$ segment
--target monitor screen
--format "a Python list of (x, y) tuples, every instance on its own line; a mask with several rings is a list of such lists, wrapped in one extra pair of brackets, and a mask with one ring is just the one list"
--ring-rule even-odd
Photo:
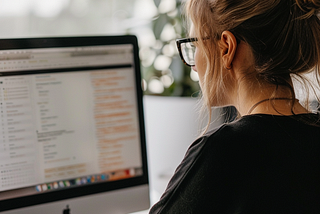
[(149, 208), (148, 180), (141, 83), (137, 39), (133, 36), (103, 36), (97, 37), (15, 39), (0, 40), (0, 153), (0, 211), (11, 213), (72, 213), (126, 213)]

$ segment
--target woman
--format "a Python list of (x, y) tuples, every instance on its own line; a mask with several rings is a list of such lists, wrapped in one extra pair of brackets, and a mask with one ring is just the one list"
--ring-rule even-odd
[(190, 39), (176, 40), (182, 59), (199, 74), (204, 103), (209, 109), (214, 106), (235, 106), (240, 114), (240, 118), (215, 130), (209, 131), (191, 145), (184, 159), (176, 171), (160, 201), (151, 209), (150, 213), (311, 213), (320, 213), (320, 114), (313, 113), (308, 109), (308, 105), (304, 106), (297, 100), (293, 85), (294, 80), (305, 86), (305, 95), (309, 94), (309, 88), (317, 90), (316, 86), (311, 87), (304, 74), (312, 73), (318, 78), (320, 63), (320, 23), (319, 16), (320, 0), (189, 0), (186, 4), (186, 14), (192, 26)]

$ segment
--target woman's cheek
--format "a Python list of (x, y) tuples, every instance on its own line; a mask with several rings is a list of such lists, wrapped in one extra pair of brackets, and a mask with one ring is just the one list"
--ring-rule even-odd
[(200, 80), (200, 83), (203, 78), (205, 70), (205, 60), (202, 54), (199, 50), (198, 47), (195, 52), (195, 65), (192, 69), (197, 72)]

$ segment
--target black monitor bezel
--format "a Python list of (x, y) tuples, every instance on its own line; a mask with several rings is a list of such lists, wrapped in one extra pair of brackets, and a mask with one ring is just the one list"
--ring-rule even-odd
[[(128, 44), (133, 44), (135, 73), (136, 88), (139, 122), (141, 144), (142, 164), (143, 175), (136, 177), (126, 179), (81, 186), (80, 187), (60, 190), (22, 197), (0, 201), (0, 212), (20, 208), (57, 201), (79, 197), (89, 195), (111, 191), (120, 189), (145, 185), (149, 183), (148, 175), (147, 156), (147, 152), (145, 134), (144, 114), (143, 107), (143, 93), (141, 85), (141, 77), (138, 42), (136, 36), (130, 35), (123, 35), (119, 36), (94, 36), (72, 37), (32, 38), (6, 39), (0, 39), (0, 50), (28, 49), (41, 48), (50, 48), (88, 46), (113, 45)], [(0, 76), (5, 76), (10, 74), (6, 72), (1, 72)], [(11, 75), (18, 75), (20, 72), (10, 73)]]

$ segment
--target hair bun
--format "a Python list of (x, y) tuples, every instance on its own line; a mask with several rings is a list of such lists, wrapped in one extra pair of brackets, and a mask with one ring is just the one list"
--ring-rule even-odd
[(307, 19), (313, 16), (318, 14), (320, 10), (320, 0), (295, 0), (296, 4), (305, 14), (301, 17), (299, 18), (306, 19)]

